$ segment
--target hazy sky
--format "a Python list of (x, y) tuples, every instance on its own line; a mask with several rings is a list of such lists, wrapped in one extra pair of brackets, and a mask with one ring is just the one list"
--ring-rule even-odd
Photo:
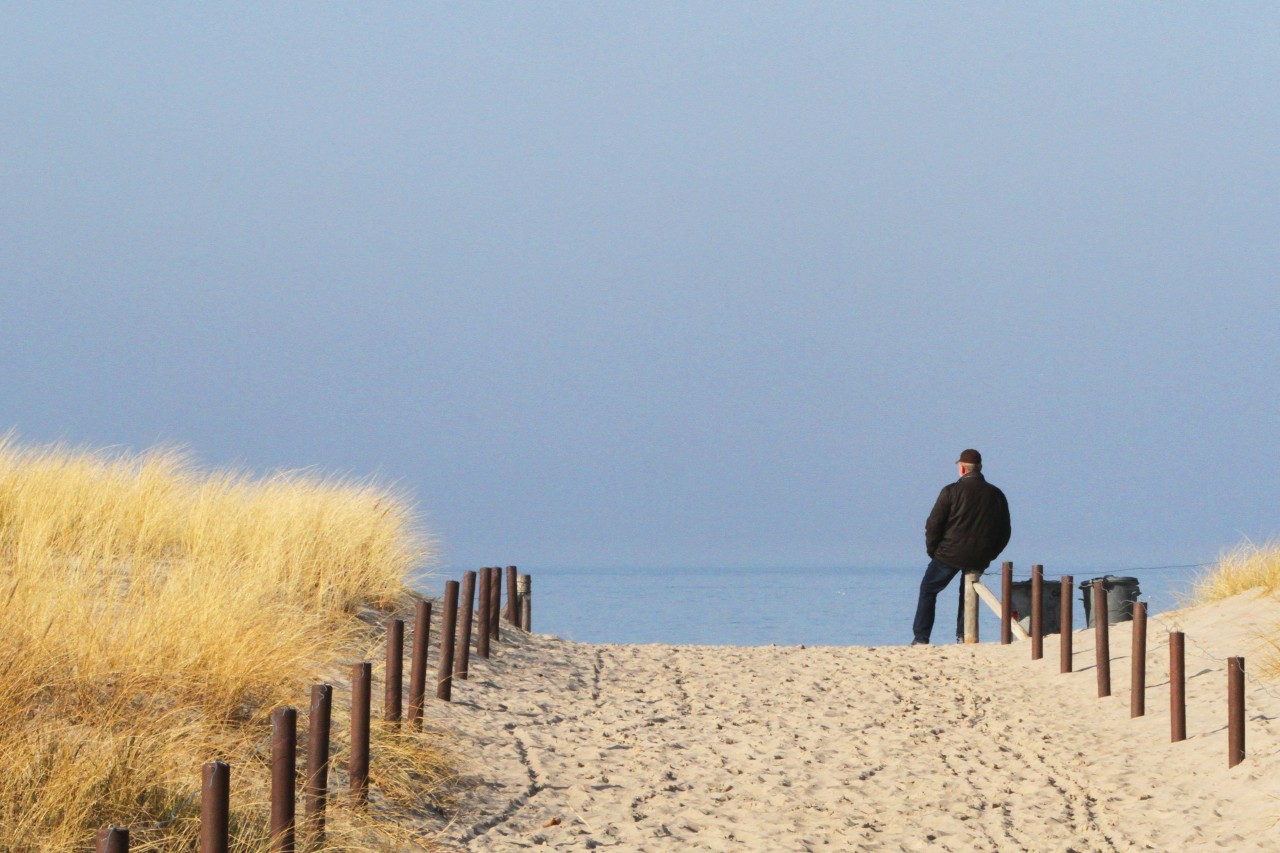
[(187, 445), (205, 464), (377, 474), (410, 490), (442, 544), (442, 565), (923, 565), (923, 522), (960, 449), (977, 446), (1013, 508), (1012, 561), (1124, 567), (1202, 561), (1241, 541), (1280, 533), (1280, 7), (1270, 3), (582, 3), (10, 4), (0, 14), (0, 424), (24, 441), (144, 448), (159, 443)]

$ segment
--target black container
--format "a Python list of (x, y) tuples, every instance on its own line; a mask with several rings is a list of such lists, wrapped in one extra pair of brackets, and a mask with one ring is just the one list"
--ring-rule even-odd
[(1093, 607), (1093, 584), (1095, 580), (1102, 580), (1106, 596), (1109, 625), (1124, 621), (1131, 621), (1133, 617), (1133, 606), (1141, 594), (1137, 578), (1108, 575), (1082, 582), (1079, 587), (1082, 591), (1082, 597), (1087, 627), (1094, 626)]
[[(1059, 633), (1061, 584), (1046, 581), (1042, 584), (1041, 621), (1043, 635)], [(1018, 622), (1025, 630), (1030, 631), (1031, 607), (1032, 602), (1031, 581), (1017, 581), (1012, 583), (1010, 600), (1013, 620)]]

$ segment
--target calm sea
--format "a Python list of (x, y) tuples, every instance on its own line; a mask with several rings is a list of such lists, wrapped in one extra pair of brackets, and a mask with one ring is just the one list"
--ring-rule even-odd
[[(532, 575), (533, 630), (579, 641), (606, 643), (652, 643), (718, 645), (892, 645), (909, 643), (922, 566), (908, 568), (626, 569), (534, 569)], [(1177, 607), (1177, 596), (1187, 592), (1199, 569), (1176, 568), (1132, 571), (1069, 569), (1046, 575), (1046, 582), (1058, 583), (1059, 574), (1072, 574), (1077, 582), (1111, 573), (1136, 578), (1151, 614)], [(939, 596), (934, 643), (952, 640), (959, 585), (959, 578)], [(980, 630), (983, 640), (999, 639), (998, 619), (982, 604)], [(1080, 589), (1074, 595), (1075, 628), (1085, 627)], [(998, 594), (1000, 579), (998, 566), (984, 577), (984, 583)], [(428, 587), (439, 594), (444, 584), (438, 575)]]

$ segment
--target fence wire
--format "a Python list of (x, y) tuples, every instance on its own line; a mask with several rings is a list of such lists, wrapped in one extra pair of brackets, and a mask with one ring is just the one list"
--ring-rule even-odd
[[(1094, 577), (1121, 576), (1129, 573), (1186, 569), (1206, 568), (1217, 565), (1217, 561), (1210, 562), (1155, 566), (1146, 566), (1104, 569), (1092, 569), (1088, 571), (1101, 572)], [(1025, 581), (1030, 580), (1032, 576), (1029, 572), (1023, 573), (1015, 570), (1013, 574), (1013, 581)], [(1000, 572), (989, 568), (983, 577), (999, 576)], [(1045, 575), (1046, 582), (1050, 579), (1047, 571)]]
[[(1148, 621), (1155, 623), (1168, 633), (1181, 632), (1185, 640), (1199, 656), (1207, 660), (1226, 666), (1230, 665), (1231, 658), (1242, 656), (1232, 655), (1224, 656), (1212, 653), (1193, 636), (1174, 626), (1161, 616), (1148, 613)], [(1082, 583), (1086, 584), (1092, 580), (1138, 572), (1181, 570), (1206, 568), (1217, 565), (1217, 561), (1209, 562), (1133, 567), (1109, 569), (1094, 578), (1085, 578)], [(1241, 666), (1241, 670), (1245, 680), (1251, 690), (1265, 694), (1280, 703), (1280, 689), (1259, 679), (1246, 667)], [(1261, 754), (1249, 753), (1250, 758), (1269, 758), (1280, 754), (1280, 747), (1274, 750)], [(1021, 575), (1014, 573), (1012, 578), (1016, 581), (1027, 581), (1032, 579), (1032, 574)], [(1047, 586), (1052, 583), (1052, 579), (1046, 575), (1041, 577)], [(999, 572), (988, 570), (988, 574), (999, 576)]]

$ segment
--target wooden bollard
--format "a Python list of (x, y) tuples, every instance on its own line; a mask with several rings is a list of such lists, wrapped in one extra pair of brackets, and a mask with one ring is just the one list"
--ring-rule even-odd
[(454, 676), (462, 680), (467, 680), (473, 616), (473, 609), (476, 585), (476, 574), (473, 570), (465, 572), (461, 590), (459, 640), (455, 651)]
[(521, 608), (520, 627), (527, 632), (531, 632), (531, 577), (527, 574), (521, 574), (517, 578), (519, 600)]
[(1145, 716), (1146, 649), (1147, 651), (1147, 605), (1143, 602), (1134, 602), (1133, 607), (1131, 669), (1131, 718)]
[(350, 795), (355, 806), (361, 807), (368, 803), (368, 783), (370, 735), (370, 717), (372, 664), (368, 662), (360, 662), (353, 665), (352, 674), (350, 753), (348, 769)]
[(506, 612), (506, 621), (515, 626), (519, 626), (519, 615), (518, 594), (516, 586), (518, 571), (516, 565), (506, 566), (507, 605)]
[(384, 720), (397, 724), (401, 721), (403, 689), (403, 652), (404, 620), (396, 618), (388, 620), (387, 632), (386, 669), (384, 696)]
[(98, 830), (96, 838), (96, 853), (129, 853), (129, 829), (120, 827), (110, 826)]
[(1099, 698), (1111, 696), (1109, 637), (1109, 621), (1107, 609), (1106, 594), (1103, 580), (1099, 578), (1093, 581), (1093, 610), (1095, 629), (1097, 681)]
[(411, 666), (408, 718), (410, 725), (417, 728), (421, 728), (425, 696), (429, 638), (431, 617), (431, 603), (419, 599), (416, 608), (414, 639)]
[(1060, 583), (1060, 611), (1059, 615), (1060, 637), (1060, 673), (1071, 673), (1073, 669), (1073, 606), (1072, 597), (1074, 580), (1072, 576), (1062, 576)]
[(450, 702), (455, 647), (457, 610), (459, 593), (459, 585), (457, 581), (446, 581), (440, 641), (440, 649), (436, 698)]
[(974, 644), (979, 643), (978, 600), (974, 585), (982, 575), (981, 571), (964, 571), (962, 575), (963, 615), (963, 639), (966, 644)]
[(1185, 660), (1185, 634), (1180, 631), (1169, 632), (1170, 680), (1171, 714), (1171, 742), (1178, 742), (1186, 740)]
[(1031, 659), (1036, 660), (1043, 659), (1043, 565), (1033, 563), (1031, 579), (1031, 612), (1030, 616), (1031, 640)]
[(1233, 767), (1239, 764), (1245, 757), (1244, 657), (1229, 657), (1227, 661), (1228, 673), (1228, 766)]
[(498, 567), (492, 567), (491, 572), (490, 603), (490, 637), (492, 641), (500, 642), (501, 601), (502, 581), (502, 570)]
[(295, 841), (296, 709), (290, 707), (276, 708), (271, 715), (272, 728), (270, 800), (270, 850), (276, 853), (295, 853)]
[(332, 700), (332, 687), (328, 684), (317, 684), (312, 686), (304, 786), (304, 832), (309, 848), (322, 845), (325, 835), (325, 814), (328, 797), (328, 781)]
[(490, 655), (490, 609), (489, 605), (491, 581), (491, 570), (486, 567), (480, 569), (478, 581), (477, 623), (476, 640), (476, 652), (481, 658), (488, 659)]
[(1000, 643), (1005, 645), (1012, 643), (1012, 581), (1013, 563), (1005, 560), (1002, 564), (1001, 599), (1001, 628)]
[(229, 813), (230, 767), (227, 763), (220, 761), (213, 761), (205, 764), (202, 769), (201, 808), (199, 843), (199, 853), (229, 853)]

